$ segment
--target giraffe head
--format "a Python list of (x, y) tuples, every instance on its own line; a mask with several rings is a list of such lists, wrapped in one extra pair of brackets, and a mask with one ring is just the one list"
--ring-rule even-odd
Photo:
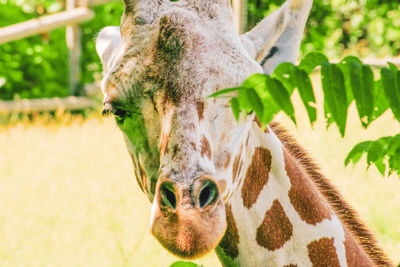
[(96, 47), (103, 64), (104, 74), (102, 89), (104, 96), (104, 112), (114, 114), (118, 125), (122, 131), (134, 166), (134, 173), (139, 185), (153, 203), (150, 224), (151, 232), (166, 249), (182, 258), (193, 258), (203, 255), (216, 247), (223, 236), (227, 225), (223, 198), (228, 195), (232, 164), (231, 155), (234, 151), (237, 136), (232, 136), (232, 131), (241, 127), (234, 119), (226, 99), (211, 99), (206, 97), (219, 89), (237, 86), (252, 73), (263, 73), (262, 67), (254, 59), (267, 55), (272, 43), (282, 31), (280, 24), (275, 21), (268, 40), (254, 38), (252, 31), (242, 40), (234, 28), (229, 0), (183, 0), (176, 2), (165, 0), (124, 0), (125, 8), (120, 27), (107, 27), (100, 32)]

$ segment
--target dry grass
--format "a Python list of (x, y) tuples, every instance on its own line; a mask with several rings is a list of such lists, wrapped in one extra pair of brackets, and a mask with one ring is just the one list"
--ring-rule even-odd
[[(13, 126), (0, 128), (0, 266), (167, 266), (177, 259), (166, 252), (149, 233), (148, 226), (150, 203), (139, 190), (132, 176), (132, 167), (120, 133), (112, 119), (89, 118), (85, 120), (66, 116), (63, 122), (52, 123), (45, 119), (38, 119), (33, 122), (23, 122)], [(373, 166), (367, 172), (364, 164), (345, 168), (343, 164), (344, 158), (349, 149), (359, 141), (400, 132), (400, 127), (388, 113), (365, 132), (358, 123), (348, 123), (348, 137), (341, 139), (335, 127), (325, 130), (324, 120), (319, 119), (313, 130), (304, 122), (297, 129), (285, 116), (278, 116), (293, 132), (301, 144), (307, 148), (322, 167), (323, 171), (335, 183), (346, 198), (358, 211), (376, 235), (385, 250), (395, 262), (400, 262), (400, 181), (397, 177), (381, 178)], [(212, 254), (198, 261), (206, 266), (219, 266), (218, 259)], [(297, 107), (297, 121), (305, 120), (304, 109)], [(357, 116), (352, 108), (351, 117)]]

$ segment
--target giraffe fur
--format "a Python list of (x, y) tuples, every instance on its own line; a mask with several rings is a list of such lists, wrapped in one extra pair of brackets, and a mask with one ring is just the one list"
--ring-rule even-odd
[[(300, 218), (298, 211), (295, 210), (289, 198), (288, 193), (291, 187), (291, 183), (285, 168), (284, 159), (286, 152), (286, 157), (290, 156), (272, 130), (267, 133), (262, 132), (257, 124), (253, 123), (252, 131), (253, 135), (250, 139), (247, 149), (250, 150), (245, 160), (246, 169), (251, 165), (251, 161), (255, 148), (263, 147), (272, 153), (272, 158), (271, 167), (267, 184), (259, 194), (257, 200), (251, 208), (246, 207), (243, 203), (242, 195), (237, 191), (230, 200), (229, 204), (232, 208), (232, 216), (240, 218), (234, 221), (238, 230), (239, 242), (236, 244), (238, 252), (233, 260), (238, 266), (283, 266), (293, 264), (299, 266), (313, 266), (309, 256), (309, 252), (307, 246), (314, 241), (324, 238), (332, 238), (336, 254), (332, 256), (336, 259), (340, 266), (352, 266), (347, 264), (345, 248), (345, 229), (341, 222), (332, 209), (328, 210), (331, 214), (314, 225), (308, 223)], [(257, 229), (259, 229), (264, 219), (264, 214), (268, 213), (275, 204), (273, 203), (279, 203), (292, 228), (290, 235), (284, 242), (274, 249), (268, 249), (254, 241), (257, 239)], [(318, 192), (315, 186), (312, 184), (314, 192)], [(275, 230), (282, 235), (277, 226)], [(225, 246), (225, 250), (229, 252), (230, 248)], [(241, 180), (245, 178), (242, 176), (239, 182), (243, 186)], [(367, 261), (371, 267), (373, 262)], [(278, 233), (276, 240), (280, 238)]]

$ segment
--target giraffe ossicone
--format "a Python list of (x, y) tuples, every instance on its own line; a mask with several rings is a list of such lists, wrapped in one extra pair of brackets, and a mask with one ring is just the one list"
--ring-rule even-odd
[(285, 61), (295, 62), (306, 20), (313, 0), (289, 0), (262, 21), (251, 31), (239, 36), (234, 28), (230, 1), (224, 0), (124, 0), (125, 8), (120, 27), (108, 27), (102, 30), (97, 38), (96, 47), (103, 65), (104, 75), (102, 86), (105, 113), (113, 113), (122, 132), (134, 167), (134, 175), (140, 187), (152, 203), (150, 222), (151, 232), (168, 251), (183, 258), (197, 258), (215, 249), (224, 266), (391, 266), (390, 262), (377, 246), (373, 237), (358, 219), (355, 213), (342, 199), (337, 191), (321, 174), (303, 150), (275, 123), (269, 125), (265, 131), (261, 130), (254, 115), (242, 116), (236, 121), (229, 107), (227, 98), (212, 99), (207, 96), (221, 89), (238, 86), (250, 75), (256, 73), (271, 73), (278, 64)]

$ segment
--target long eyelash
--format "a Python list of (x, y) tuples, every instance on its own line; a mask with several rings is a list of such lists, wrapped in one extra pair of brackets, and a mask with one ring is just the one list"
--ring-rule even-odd
[(104, 107), (101, 114), (102, 114), (103, 117), (106, 117), (111, 115), (112, 113), (112, 107), (111, 103), (106, 102), (105, 104), (104, 102)]
[(103, 109), (101, 113), (102, 116), (105, 117), (111, 116), (112, 112), (111, 110), (107, 109)]

